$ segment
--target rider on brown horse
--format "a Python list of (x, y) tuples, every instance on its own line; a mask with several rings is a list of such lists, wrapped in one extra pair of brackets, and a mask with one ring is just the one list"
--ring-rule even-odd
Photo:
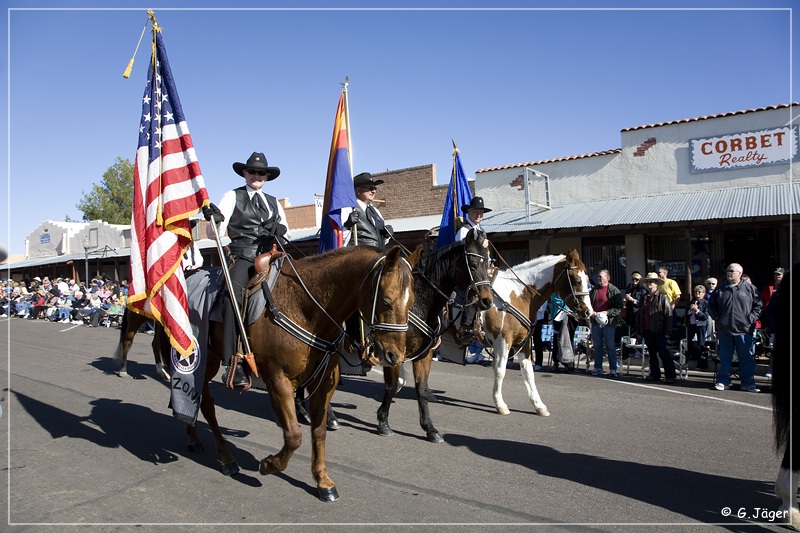
[[(236, 162), (232, 164), (234, 172), (245, 178), (246, 185), (224, 193), (218, 208), (213, 205), (204, 209), (205, 218), (219, 224), (218, 233), (222, 236), (226, 230), (231, 241), (227, 249), (231, 286), (227, 288), (234, 298), (229, 300), (241, 309), (244, 288), (255, 273), (254, 261), (261, 252), (269, 250), (275, 239), (284, 236), (288, 230), (287, 218), (282, 207), (273, 196), (264, 193), (262, 189), (265, 183), (279, 177), (280, 168), (269, 166), (264, 153), (254, 152), (246, 163)], [(233, 305), (223, 305), (224, 332), (223, 337), (223, 362), (227, 367), (239, 344), (239, 334)], [(249, 380), (244, 371), (242, 364), (236, 364), (232, 384), (234, 389), (241, 390), (249, 386)]]

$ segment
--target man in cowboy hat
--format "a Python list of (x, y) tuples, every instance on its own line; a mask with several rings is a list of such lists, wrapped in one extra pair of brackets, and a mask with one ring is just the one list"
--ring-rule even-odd
[[(464, 240), (470, 231), (475, 231), (478, 238), (487, 249), (489, 243), (485, 233), (480, 225), (483, 219), (484, 214), (492, 211), (492, 209), (486, 208), (482, 197), (474, 196), (470, 203), (461, 206), (461, 211), (466, 215), (463, 224), (459, 229), (456, 235), (456, 241), (460, 241)], [(464, 308), (457, 339), (459, 344), (464, 345), (469, 345), (473, 339), (483, 341), (483, 334), (481, 330), (480, 323), (476, 324), (477, 308), (473, 305)], [(463, 304), (466, 300), (465, 295), (457, 294)]]
[(471, 203), (460, 206), (465, 216), (464, 224), (458, 230), (455, 240), (460, 241), (465, 239), (470, 230), (475, 229), (484, 237), (484, 245), (488, 248), (488, 241), (485, 240), (485, 234), (480, 224), (482, 222), (484, 214), (492, 211), (492, 209), (486, 208), (482, 197), (477, 196), (472, 198)]
[[(228, 247), (228, 261), (232, 286), (228, 289), (235, 299), (235, 303), (241, 309), (244, 288), (250, 278), (255, 274), (254, 261), (262, 250), (268, 250), (277, 238), (289, 239), (287, 218), (283, 208), (275, 197), (264, 193), (262, 189), (265, 183), (278, 177), (281, 169), (269, 165), (266, 156), (259, 152), (253, 152), (246, 163), (236, 162), (232, 165), (234, 172), (245, 179), (245, 185), (226, 192), (222, 197), (218, 207), (212, 204), (203, 210), (206, 220), (215, 219), (220, 237), (226, 232), (231, 241)], [(233, 308), (226, 304), (223, 308), (224, 331), (223, 336), (223, 363), (227, 366), (233, 354), (237, 351), (239, 334)], [(232, 387), (239, 389), (248, 385), (248, 379), (240, 363), (235, 370)]]
[(667, 349), (666, 340), (672, 329), (672, 305), (667, 295), (659, 290), (660, 286), (664, 284), (664, 280), (656, 272), (650, 272), (642, 281), (647, 291), (638, 300), (638, 311), (637, 315), (638, 329), (642, 334), (649, 353), (650, 367), (650, 374), (645, 377), (645, 381), (660, 381), (659, 357), (664, 367), (665, 383), (670, 384), (675, 383), (676, 373), (674, 362)]
[(346, 228), (350, 230), (350, 235), (346, 237), (346, 246), (373, 246), (381, 249), (385, 248), (386, 238), (391, 231), (391, 227), (386, 225), (382, 216), (373, 203), (376, 197), (378, 185), (384, 184), (384, 180), (376, 179), (368, 172), (363, 172), (354, 177), (353, 181), (358, 205), (354, 208), (345, 224)]

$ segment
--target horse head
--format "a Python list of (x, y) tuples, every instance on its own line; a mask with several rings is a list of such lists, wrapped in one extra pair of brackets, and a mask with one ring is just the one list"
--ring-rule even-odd
[(571, 249), (561, 264), (561, 272), (555, 272), (555, 291), (560, 295), (567, 306), (578, 315), (578, 319), (587, 319), (592, 315), (593, 311), (589, 296), (589, 277), (576, 249)]
[(382, 366), (395, 366), (401, 364), (405, 358), (406, 335), (408, 327), (408, 313), (414, 301), (412, 266), (401, 254), (402, 249), (398, 246), (394, 246), (384, 255), (379, 256), (363, 283), (358, 300), (359, 310), (369, 329), (369, 337), (374, 347), (373, 354), (379, 361)]
[(492, 294), (488, 268), (490, 263), (488, 249), (484, 244), (484, 240), (476, 237), (474, 232), (469, 232), (464, 241), (465, 262), (456, 268), (456, 282), (458, 287), (465, 291), (467, 303), (477, 305), (479, 310), (488, 310), (493, 304), (494, 299)]

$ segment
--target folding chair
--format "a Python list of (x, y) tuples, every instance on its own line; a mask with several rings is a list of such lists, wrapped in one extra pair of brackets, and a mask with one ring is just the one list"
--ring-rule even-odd
[(673, 355), (673, 359), (675, 363), (678, 379), (683, 380), (688, 379), (688, 360), (686, 355), (688, 350), (688, 342), (686, 338), (680, 339), (679, 346), (679, 352)]
[(578, 369), (580, 366), (581, 355), (585, 356), (586, 370), (588, 372), (590, 368), (590, 347), (591, 343), (590, 334), (590, 328), (587, 326), (577, 326), (573, 338), (573, 346), (576, 356), (575, 368)]
[(641, 369), (642, 377), (644, 377), (649, 370), (649, 355), (646, 346), (643, 341), (637, 345), (636, 337), (627, 336), (623, 336), (620, 341), (620, 355), (626, 354), (627, 366), (626, 374), (630, 375), (630, 363), (632, 358), (641, 359)]

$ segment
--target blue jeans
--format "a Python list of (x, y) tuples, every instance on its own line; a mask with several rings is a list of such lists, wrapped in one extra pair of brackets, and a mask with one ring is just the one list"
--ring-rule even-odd
[(603, 347), (605, 346), (608, 356), (610, 371), (617, 371), (617, 362), (615, 340), (615, 326), (609, 325), (601, 325), (597, 323), (592, 323), (591, 330), (591, 336), (594, 353), (594, 368), (602, 370), (603, 360)]
[(733, 335), (729, 333), (717, 331), (719, 343), (719, 354), (720, 364), (717, 375), (717, 382), (726, 385), (730, 385), (731, 381), (730, 374), (734, 350), (738, 356), (739, 368), (739, 374), (742, 387), (748, 388), (755, 386), (755, 380), (754, 376), (756, 364), (754, 357), (754, 334)]

